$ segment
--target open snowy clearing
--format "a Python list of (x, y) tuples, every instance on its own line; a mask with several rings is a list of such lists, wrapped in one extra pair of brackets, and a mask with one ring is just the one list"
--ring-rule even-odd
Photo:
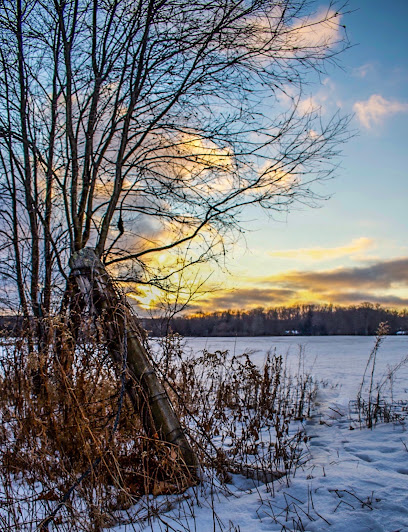
[[(163, 510), (160, 516), (145, 524), (116, 526), (113, 530), (117, 532), (132, 530), (176, 531), (193, 530), (200, 531), (227, 530), (244, 532), (286, 530), (297, 530), (349, 532), (382, 531), (387, 532), (408, 531), (408, 433), (406, 423), (380, 423), (371, 430), (360, 426), (350, 408), (350, 401), (356, 398), (361, 379), (374, 339), (365, 337), (336, 337), (296, 338), (189, 339), (186, 345), (196, 350), (228, 349), (237, 354), (249, 349), (253, 350), (252, 359), (262, 362), (267, 351), (276, 347), (278, 352), (289, 352), (289, 358), (296, 364), (298, 345), (304, 346), (304, 364), (313, 366), (313, 375), (322, 381), (317, 397), (313, 416), (304, 425), (307, 438), (302, 467), (298, 469), (294, 479), (282, 479), (267, 486), (235, 475), (225, 489), (213, 488), (207, 483), (177, 499), (162, 498)], [(387, 337), (378, 354), (375, 377), (379, 381), (390, 366), (397, 364), (408, 352), (408, 337)], [(393, 379), (394, 400), (406, 401), (408, 397), (408, 369), (405, 365)], [(173, 507), (168, 511), (164, 510), (169, 503)]]
[[(386, 337), (377, 355), (373, 384), (385, 382), (382, 393), (387, 400), (399, 405), (399, 413), (406, 417), (405, 422), (379, 423), (371, 430), (359, 421), (352, 402), (356, 399), (360, 385), (375, 339), (371, 337), (325, 337), (235, 338), (186, 339), (184, 348), (198, 356), (203, 349), (210, 351), (229, 351), (230, 355), (239, 355), (246, 352), (255, 364), (262, 366), (268, 352), (286, 355), (286, 365), (295, 372), (300, 369), (312, 374), (319, 386), (312, 413), (309, 419), (303, 421), (304, 439), (300, 464), (294, 477), (275, 480), (267, 484), (248, 479), (241, 475), (233, 475), (225, 485), (221, 485), (214, 475), (204, 472), (203, 483), (181, 495), (174, 495), (141, 497), (137, 505), (117, 515), (122, 524), (109, 523), (113, 532), (148, 531), (158, 532), (181, 531), (221, 531), (242, 532), (294, 530), (353, 532), (378, 531), (389, 532), (408, 531), (408, 424), (407, 420), (408, 382), (408, 365), (403, 366), (388, 380), (389, 370), (408, 355), (408, 337)], [(22, 493), (18, 507), (22, 522), (31, 524), (18, 530), (37, 530), (35, 523), (48, 514), (53, 505), (44, 504), (44, 516), (31, 514), (29, 500), (40, 501), (44, 487), (39, 484), (32, 486), (29, 494)], [(78, 523), (78, 530), (88, 530), (86, 522)], [(293, 435), (301, 422), (296, 422), (290, 431)], [(13, 488), (20, 492), (19, 481)], [(2, 498), (7, 494), (2, 485)], [(58, 530), (59, 526), (55, 525), (49, 530)], [(268, 446), (265, 438), (260, 445)], [(366, 377), (365, 394), (369, 381)], [(6, 530), (17, 530), (14, 525)]]

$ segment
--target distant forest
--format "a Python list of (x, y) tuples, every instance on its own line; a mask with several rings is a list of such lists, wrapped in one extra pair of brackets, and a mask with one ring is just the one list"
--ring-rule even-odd
[(358, 306), (304, 305), (290, 307), (260, 308), (249, 310), (234, 311), (230, 310), (174, 317), (170, 320), (158, 319), (142, 319), (143, 325), (150, 335), (160, 336), (170, 330), (183, 336), (272, 336), (295, 335), (375, 335), (379, 323), (387, 321), (390, 328), (389, 334), (395, 334), (408, 331), (408, 308), (401, 311), (385, 308), (368, 303), (364, 303)]
[[(379, 323), (387, 322), (390, 328), (389, 334), (403, 333), (408, 334), (408, 309), (401, 310), (389, 309), (369, 303), (364, 303), (358, 306), (304, 305), (287, 307), (259, 308), (248, 310), (227, 310), (210, 313), (178, 316), (171, 319), (159, 318), (141, 318), (141, 324), (151, 336), (162, 336), (171, 331), (186, 336), (273, 336), (296, 335), (313, 336), (328, 335), (375, 335)], [(18, 334), (22, 324), (22, 317), (0, 316), (0, 334)]]

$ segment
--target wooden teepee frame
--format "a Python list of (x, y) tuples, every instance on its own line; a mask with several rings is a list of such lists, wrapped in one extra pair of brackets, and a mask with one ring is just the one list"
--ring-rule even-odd
[(82, 296), (87, 301), (93, 312), (102, 317), (108, 341), (108, 352), (121, 372), (123, 365), (123, 340), (126, 339), (126, 390), (133, 405), (140, 414), (146, 432), (150, 437), (159, 439), (166, 442), (178, 451), (179, 458), (188, 470), (189, 476), (194, 482), (197, 478), (198, 461), (183, 431), (164, 387), (158, 378), (146, 351), (140, 340), (140, 329), (136, 319), (93, 249), (85, 248), (72, 255), (70, 261), (71, 277), (76, 283)]

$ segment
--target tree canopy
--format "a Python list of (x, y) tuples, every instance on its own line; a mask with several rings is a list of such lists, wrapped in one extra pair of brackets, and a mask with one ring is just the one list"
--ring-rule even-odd
[(331, 175), (341, 143), (347, 136), (348, 117), (322, 115), (319, 108), (304, 105), (305, 86), (314, 74), (321, 74), (348, 44), (341, 21), (342, 5), (333, 5), (316, 12), (314, 3), (302, 0), (199, 0), (195, 2), (168, 0), (52, 0), (5, 1), (0, 6), (0, 274), (4, 290), (3, 305), (18, 305), (26, 315), (46, 316), (59, 301), (70, 255), (86, 246), (92, 247), (117, 279), (138, 284), (145, 283), (172, 290), (180, 270), (224, 255), (229, 236), (243, 229), (241, 214), (248, 205), (259, 205), (270, 213), (289, 209), (297, 201), (313, 204), (317, 197), (312, 184)]

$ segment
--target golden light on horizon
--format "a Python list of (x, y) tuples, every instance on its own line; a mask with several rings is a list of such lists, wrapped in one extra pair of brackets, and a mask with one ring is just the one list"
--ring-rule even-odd
[[(152, 310), (189, 300), (186, 311), (192, 313), (201, 311), (205, 313), (226, 310), (248, 310), (261, 307), (266, 308), (312, 304), (323, 305), (357, 305), (367, 301), (389, 308), (408, 308), (408, 282), (406, 276), (408, 265), (408, 259), (404, 257), (385, 260), (363, 260), (357, 257), (351, 266), (338, 266), (334, 265), (330, 268), (289, 269), (273, 273), (263, 265), (257, 269), (237, 270), (228, 275), (220, 271), (214, 271), (211, 290), (203, 290), (191, 298), (191, 284), (195, 276), (181, 276), (176, 280), (180, 287), (179, 293), (167, 293), (155, 287), (142, 287), (139, 293), (132, 296), (143, 310)], [(372, 246), (370, 240), (362, 238), (354, 241), (349, 245), (327, 248), (327, 255), (337, 261), (339, 255), (345, 252), (358, 253), (363, 248)], [(313, 259), (325, 252), (323, 248), (314, 248), (310, 250)], [(160, 257), (157, 261), (166, 262), (166, 257)], [(205, 263), (205, 270), (210, 271), (210, 266)]]
[(144, 286), (139, 288), (137, 293), (132, 292), (127, 294), (130, 298), (134, 300), (140, 308), (147, 311), (152, 310), (160, 306), (160, 302), (162, 301), (163, 297), (163, 292), (158, 288), (154, 286)]

